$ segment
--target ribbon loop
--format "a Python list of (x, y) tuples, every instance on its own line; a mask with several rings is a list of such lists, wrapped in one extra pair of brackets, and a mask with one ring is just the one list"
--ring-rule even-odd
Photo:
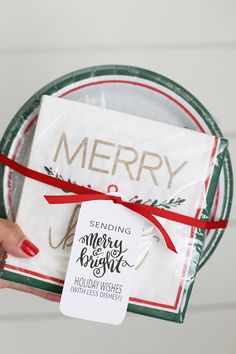
[(49, 204), (61, 204), (76, 203), (88, 201), (99, 200), (110, 200), (127, 208), (136, 213), (140, 214), (156, 226), (159, 230), (163, 236), (166, 244), (169, 249), (175, 253), (177, 253), (176, 249), (169, 235), (165, 229), (157, 219), (148, 211), (144, 208), (142, 204), (137, 204), (123, 201), (121, 197), (119, 196), (95, 193), (88, 188), (88, 195), (82, 195), (79, 194), (75, 195), (59, 195), (51, 196), (45, 195), (44, 197)]

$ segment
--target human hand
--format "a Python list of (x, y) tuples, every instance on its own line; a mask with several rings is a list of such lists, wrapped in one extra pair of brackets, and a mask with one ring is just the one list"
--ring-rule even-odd
[[(39, 253), (39, 249), (31, 242), (27, 239), (20, 227), (16, 224), (4, 219), (0, 219), (0, 268), (2, 263), (3, 263), (6, 257), (7, 252), (8, 253), (16, 257), (25, 258), (34, 257)], [(6, 280), (0, 279), (0, 288), (8, 288), (17, 290), (33, 294), (44, 298), (48, 300), (55, 301), (59, 301), (61, 296), (54, 294), (48, 293), (31, 287), (20, 284), (14, 283)]]

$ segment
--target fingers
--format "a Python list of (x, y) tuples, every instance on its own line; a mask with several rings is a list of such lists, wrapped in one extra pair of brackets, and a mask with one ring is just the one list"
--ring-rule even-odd
[(0, 220), (0, 244), (2, 248), (6, 250), (6, 252), (14, 256), (19, 257), (32, 257), (38, 254), (39, 250), (33, 243), (28, 240), (19, 226), (7, 220), (1, 219)]
[[(0, 219), (0, 249), (2, 253), (1, 258), (2, 264), (5, 258), (4, 253), (5, 251), (10, 254), (16, 257), (32, 257), (38, 254), (39, 250), (33, 243), (28, 240), (23, 232), (19, 226), (7, 220)], [(44, 298), (53, 301), (59, 301), (60, 296), (42, 291), (23, 285), (14, 283), (4, 280), (0, 280), (0, 288), (9, 288), (30, 293)]]

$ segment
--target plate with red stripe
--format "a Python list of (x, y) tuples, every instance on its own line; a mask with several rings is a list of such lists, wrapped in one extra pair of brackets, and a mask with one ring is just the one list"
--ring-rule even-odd
[[(136, 67), (113, 65), (107, 65), (82, 69), (63, 76), (53, 81), (41, 89), (28, 100), (15, 115), (6, 130), (0, 144), (1, 152), (11, 158), (26, 165), (36, 124), (41, 96), (45, 94), (85, 103), (150, 119), (218, 136), (222, 136), (220, 129), (212, 116), (202, 104), (190, 93), (178, 84), (160, 74)], [(0, 216), (6, 218), (10, 213), (13, 218), (16, 213), (20, 197), (23, 178), (6, 167), (0, 165)], [(228, 219), (232, 203), (233, 187), (232, 168), (228, 152), (223, 165), (211, 214), (211, 220)], [(223, 235), (224, 230), (210, 230), (207, 234), (200, 265), (201, 266), (205, 263), (214, 251)]]

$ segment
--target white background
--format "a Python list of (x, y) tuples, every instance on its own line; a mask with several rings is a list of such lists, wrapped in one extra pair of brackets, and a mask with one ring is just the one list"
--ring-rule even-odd
[[(0, 0), (0, 134), (2, 135), (11, 118), (24, 102), (36, 91), (50, 81), (68, 72), (91, 65), (106, 64), (123, 64), (139, 66), (156, 71), (178, 82), (199, 98), (215, 117), (225, 135), (230, 141), (230, 149), (234, 168), (236, 167), (236, 112), (235, 97), (236, 67), (236, 2), (232, 0), (182, 0), (176, 1), (144, 0), (105, 0), (95, 1), (69, 0), (65, 1), (55, 0), (24, 0), (20, 1)], [(200, 272), (194, 287), (185, 323), (180, 325), (129, 313), (124, 323), (117, 327), (64, 318), (59, 312), (57, 304), (47, 302), (35, 297), (7, 290), (0, 290), (0, 354), (27, 353), (43, 354), (80, 353), (84, 354), (131, 353), (139, 354), (150, 353), (236, 354), (235, 318), (236, 314), (236, 278), (235, 274), (236, 230), (235, 202), (230, 225), (220, 245), (213, 256)]]

